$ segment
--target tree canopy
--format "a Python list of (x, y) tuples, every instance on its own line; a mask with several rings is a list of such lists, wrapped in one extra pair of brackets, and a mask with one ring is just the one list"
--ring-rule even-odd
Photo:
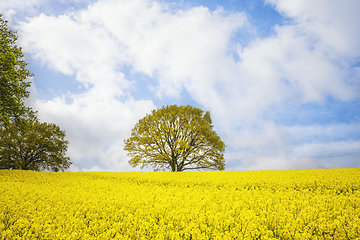
[(6, 128), (0, 129), (0, 169), (7, 169), (40, 170), (62, 171), (68, 168), (71, 164), (69, 157), (65, 155), (66, 153), (68, 141), (65, 140), (65, 132), (58, 126), (54, 124), (41, 123), (36, 119), (32, 121), (27, 121), (25, 126), (23, 125), (20, 129), (15, 123), (10, 123)]
[(201, 109), (190, 106), (183, 106), (171, 105), (154, 110), (139, 121), (132, 130), (130, 138), (124, 140), (125, 145), (123, 150), (127, 151), (130, 158), (129, 163), (132, 167), (139, 166), (142, 168), (147, 167), (154, 169), (155, 171), (169, 169), (172, 171), (179, 171), (199, 169), (210, 170), (225, 170), (225, 162), (224, 158), (225, 144), (213, 129), (212, 120), (208, 111), (204, 113)]
[(0, 13), (0, 123), (5, 125), (12, 121), (18, 122), (25, 113), (31, 110), (24, 105), (24, 100), (29, 97), (29, 93), (26, 89), (30, 86), (30, 82), (25, 80), (29, 77), (34, 76), (26, 69), (27, 63), (23, 58), (22, 49), (15, 44), (18, 38), (13, 31), (7, 28), (7, 21), (3, 20)]
[(33, 75), (26, 68), (27, 64), (25, 60), (20, 47), (16, 46), (17, 37), (14, 31), (7, 28), (7, 21), (3, 20), (0, 13), (0, 169), (50, 170), (55, 171), (63, 170), (67, 168), (71, 165), (70, 159), (66, 155), (67, 146), (68, 142), (65, 139), (65, 131), (61, 130), (58, 125), (46, 123), (40, 123), (36, 113), (30, 107), (26, 107), (24, 103), (25, 99), (29, 97), (28, 87), (30, 87), (30, 81), (26, 80)]

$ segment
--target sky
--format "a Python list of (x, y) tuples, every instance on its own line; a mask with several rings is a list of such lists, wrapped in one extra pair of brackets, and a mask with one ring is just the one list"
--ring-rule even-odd
[(19, 37), (18, 46), (22, 47), (30, 71), (36, 75), (31, 80), (30, 98), (25, 102), (39, 113), (40, 120), (55, 123), (65, 130), (69, 145), (67, 154), (73, 163), (69, 171), (148, 171), (152, 169), (130, 168), (123, 142), (128, 137), (136, 122), (154, 109), (167, 105), (191, 105), (210, 112), (215, 130), (227, 146), (225, 153), (226, 170), (277, 170), (323, 168), (360, 167), (360, 14), (360, 1), (356, 0), (262, 0), (86, 0), (6, 0), (0, 2), (0, 10), (11, 29), (16, 30)]

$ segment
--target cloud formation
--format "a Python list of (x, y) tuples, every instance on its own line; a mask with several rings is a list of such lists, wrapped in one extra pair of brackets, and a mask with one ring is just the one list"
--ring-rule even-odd
[(22, 44), (25, 50), (47, 67), (67, 75), (73, 75), (87, 90), (81, 94), (71, 94), (48, 101), (36, 101), (35, 106), (43, 120), (56, 122), (66, 129), (70, 143), (69, 154), (76, 166), (92, 164), (89, 159), (100, 159), (101, 168), (109, 169), (108, 161), (115, 165), (125, 159), (122, 149), (122, 140), (128, 136), (131, 128), (137, 120), (155, 107), (151, 101), (135, 100), (128, 94), (132, 84), (124, 75), (120, 69), (129, 64), (134, 71), (141, 72), (157, 79), (159, 83), (157, 91), (159, 97), (164, 96), (178, 97), (189, 76), (180, 74), (193, 67), (195, 74), (201, 75), (196, 68), (198, 62), (214, 59), (227, 49), (227, 43), (233, 31), (242, 24), (244, 18), (241, 14), (227, 15), (220, 9), (212, 14), (207, 8), (199, 7), (184, 11), (171, 12), (167, 6), (154, 1), (100, 1), (83, 10), (55, 17), (42, 14), (29, 20), (21, 26)]
[[(313, 126), (310, 132), (308, 126), (284, 126), (270, 119), (290, 107), (310, 103), (323, 103), (330, 97), (340, 102), (359, 99), (359, 69), (356, 65), (360, 55), (360, 32), (356, 24), (360, 19), (355, 9), (360, 9), (356, 1), (317, 1), (315, 8), (313, 1), (301, 0), (293, 1), (269, 0), (265, 2), (290, 19), (290, 23), (274, 26), (273, 34), (265, 38), (256, 37), (244, 12), (229, 12), (221, 8), (214, 11), (202, 6), (180, 9), (164, 2), (145, 0), (100, 0), (81, 10), (68, 11), (58, 16), (39, 14), (18, 25), (22, 47), (44, 66), (68, 76), (73, 76), (86, 91), (82, 93), (64, 95), (48, 101), (36, 100), (32, 103), (42, 120), (55, 122), (65, 129), (70, 142), (69, 155), (74, 162), (74, 169), (87, 170), (129, 170), (126, 156), (122, 149), (122, 140), (128, 137), (131, 129), (137, 120), (156, 107), (151, 100), (135, 100), (132, 96), (135, 84), (125, 73), (124, 69), (143, 74), (156, 81), (154, 98), (180, 98), (184, 88), (196, 102), (212, 113), (216, 130), (228, 145), (227, 158), (229, 169), (281, 169), (344, 166), (352, 165), (359, 153), (356, 149), (360, 141), (356, 138), (346, 141), (335, 139), (330, 142), (306, 142), (298, 139), (307, 139), (316, 130), (322, 132), (321, 128), (331, 129), (327, 126)], [(337, 164), (323, 162), (330, 157), (320, 153), (328, 147), (332, 147), (332, 156), (348, 153), (350, 157)], [(237, 35), (239, 31), (252, 37), (248, 44), (242, 45)], [(358, 129), (358, 123), (348, 126), (352, 129)], [(335, 129), (341, 129), (344, 125), (331, 125)]]

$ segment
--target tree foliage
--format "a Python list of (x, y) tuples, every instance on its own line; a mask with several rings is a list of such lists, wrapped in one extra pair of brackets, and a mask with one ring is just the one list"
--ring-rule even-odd
[(28, 87), (30, 87), (30, 83), (27, 78), (33, 76), (26, 68), (27, 64), (23, 57), (21, 48), (16, 46), (17, 37), (13, 31), (7, 28), (7, 21), (3, 20), (0, 13), (0, 169), (50, 170), (55, 171), (63, 170), (69, 167), (71, 163), (69, 158), (65, 156), (68, 142), (65, 139), (65, 132), (60, 129), (56, 124), (40, 123), (37, 117), (37, 113), (33, 111), (30, 107), (26, 107), (24, 103), (25, 99), (29, 97)]
[(29, 97), (29, 93), (26, 89), (30, 86), (30, 82), (26, 81), (27, 78), (33, 76), (26, 68), (27, 64), (22, 53), (21, 48), (16, 46), (17, 37), (13, 31), (7, 28), (7, 21), (3, 20), (0, 13), (0, 123), (5, 125), (10, 123), (10, 121), (18, 122), (27, 111), (31, 110), (24, 105), (24, 100)]
[(41, 123), (36, 118), (35, 120), (26, 122), (26, 125), (20, 128), (15, 123), (10, 123), (7, 128), (0, 129), (0, 169), (13, 169), (34, 170), (39, 171), (41, 170), (62, 171), (69, 167), (71, 164), (69, 157), (66, 157), (66, 153), (68, 141), (65, 140), (65, 132), (58, 126), (54, 124)]
[(190, 106), (184, 106), (170, 105), (157, 110), (153, 110), (151, 114), (147, 114), (143, 119), (140, 119), (131, 132), (131, 137), (125, 140), (124, 150), (128, 151), (128, 155), (132, 158), (128, 161), (131, 166), (150, 167), (157, 171), (158, 170), (170, 169), (172, 171), (181, 171), (194, 169), (225, 170), (225, 163), (223, 154), (225, 150), (225, 144), (213, 129), (212, 121), (209, 112), (204, 113), (201, 109)]

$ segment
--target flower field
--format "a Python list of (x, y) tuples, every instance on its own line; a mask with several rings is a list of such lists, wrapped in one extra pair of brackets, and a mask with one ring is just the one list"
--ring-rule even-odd
[(360, 168), (349, 168), (347, 169), (325, 169), (278, 171), (190, 172), (175, 173), (163, 172), (138, 173), (84, 172), (71, 173), (39, 172), (15, 170), (0, 170), (0, 239), (223, 239), (360, 239)]

